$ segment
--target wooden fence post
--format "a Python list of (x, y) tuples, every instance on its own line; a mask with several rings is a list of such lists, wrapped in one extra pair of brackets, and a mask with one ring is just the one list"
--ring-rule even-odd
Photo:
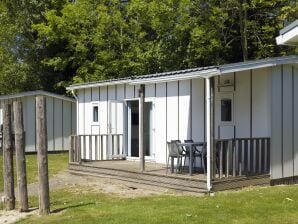
[(39, 188), (39, 215), (46, 215), (50, 213), (50, 206), (49, 189), (48, 170), (48, 166), (47, 143), (47, 139), (46, 116), (46, 101), (44, 96), (37, 96), (36, 99), (36, 141), (38, 157), (38, 166)]
[(25, 149), (24, 132), (23, 119), (23, 115), (22, 102), (16, 100), (13, 104), (14, 121), (15, 143), (16, 162), (17, 174), (18, 192), (18, 196), (20, 204), (20, 210), (21, 212), (28, 211), (28, 194), (27, 187), (26, 170)]
[(13, 152), (12, 135), (11, 114), (11, 104), (5, 103), (4, 107), (3, 128), (3, 169), (4, 191), (4, 202), (5, 210), (11, 210), (15, 209), (15, 200), (14, 183), (13, 162)]

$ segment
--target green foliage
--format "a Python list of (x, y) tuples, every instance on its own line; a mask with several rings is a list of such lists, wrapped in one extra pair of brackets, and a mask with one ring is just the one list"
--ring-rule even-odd
[(241, 61), (245, 59), (253, 59), (297, 53), (295, 48), (276, 46), (275, 39), (285, 20), (292, 20), (296, 18), (298, 10), (296, 5), (287, 0), (230, 0), (226, 1), (212, 0), (208, 1), (198, 0), (132, 0), (128, 1), (112, 0), (80, 0), (76, 1), (58, 0), (37, 1), (33, 0), (13, 0), (2, 3), (0, 9), (0, 90), (3, 93), (40, 88), (58, 92), (65, 92), (64, 87), (72, 83), (76, 83), (137, 75), (202, 66)]

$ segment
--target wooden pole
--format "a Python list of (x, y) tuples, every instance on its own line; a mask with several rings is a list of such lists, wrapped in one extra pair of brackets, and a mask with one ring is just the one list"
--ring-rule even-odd
[(3, 128), (3, 169), (4, 191), (4, 204), (5, 210), (11, 210), (15, 209), (15, 199), (14, 184), (13, 163), (13, 152), (12, 135), (11, 114), (11, 104), (5, 103), (4, 107)]
[(49, 191), (48, 168), (47, 144), (47, 139), (46, 116), (46, 101), (44, 96), (37, 96), (36, 99), (36, 140), (38, 159), (38, 166), (39, 188), (39, 215), (46, 215), (50, 213), (50, 206)]
[(28, 211), (28, 194), (27, 187), (26, 170), (25, 149), (24, 129), (23, 122), (23, 115), (22, 102), (16, 100), (13, 104), (14, 121), (15, 141), (16, 163), (17, 172), (18, 194), (20, 210), (21, 212)]
[(139, 151), (140, 167), (140, 171), (143, 172), (145, 171), (145, 160), (144, 143), (144, 134), (143, 125), (144, 121), (143, 117), (144, 109), (144, 89), (145, 89), (144, 85), (141, 85), (139, 91), (139, 128)]

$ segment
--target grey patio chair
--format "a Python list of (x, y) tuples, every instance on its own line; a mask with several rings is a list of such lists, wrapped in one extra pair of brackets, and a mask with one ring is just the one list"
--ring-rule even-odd
[(182, 164), (182, 160), (185, 155), (183, 151), (183, 149), (182, 151), (180, 146), (179, 148), (179, 143), (181, 143), (181, 141), (179, 140), (173, 140), (167, 144), (169, 144), (168, 150), (167, 167), (167, 171), (168, 173), (169, 165), (169, 161), (171, 158), (171, 171), (175, 170), (174, 169), (174, 162), (173, 162), (175, 158), (177, 159), (176, 170), (176, 174), (181, 168)]
[[(195, 167), (195, 162), (197, 157), (199, 157), (201, 160), (201, 168), (203, 168), (204, 172), (205, 175), (206, 168), (205, 170), (206, 164), (206, 143), (205, 143), (201, 146), (196, 146), (194, 151), (193, 154), (193, 162), (192, 166)], [(195, 141), (191, 140), (184, 140), (185, 143), (192, 143)], [(190, 149), (185, 150), (189, 153), (190, 151)], [(185, 160), (184, 162), (184, 167), (185, 165)], [(204, 165), (203, 163), (204, 161)], [(188, 156), (189, 158), (189, 155)]]

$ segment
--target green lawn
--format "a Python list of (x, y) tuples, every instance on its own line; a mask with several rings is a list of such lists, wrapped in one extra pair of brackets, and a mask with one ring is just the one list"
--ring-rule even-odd
[[(284, 187), (254, 188), (238, 192), (220, 193), (213, 197), (205, 196), (206, 197), (158, 196), (130, 199), (122, 199), (102, 194), (88, 193), (85, 188), (82, 192), (71, 193), (70, 190), (57, 191), (51, 193), (51, 208), (54, 213), (46, 217), (30, 217), (20, 222), (21, 223), (92, 223), (116, 224), (147, 223), (161, 224), (170, 223), (238, 223), (245, 224), (266, 223), (275, 224), (298, 223), (298, 186), (287, 186)], [(37, 197), (31, 199), (31, 205), (37, 205)]]
[[(48, 155), (49, 169), (49, 176), (52, 176), (56, 174), (60, 171), (66, 169), (68, 164), (68, 153), (66, 152), (67, 153), (50, 154)], [(27, 178), (28, 183), (38, 182), (37, 181), (37, 172), (38, 174), (37, 167), (37, 156), (32, 154), (30, 155), (26, 155)], [(1, 154), (0, 159), (0, 192), (4, 191), (3, 190), (3, 173), (2, 175), (3, 167), (3, 158)], [(16, 173), (15, 162), (14, 164), (14, 168), (15, 186), (16, 184)]]

